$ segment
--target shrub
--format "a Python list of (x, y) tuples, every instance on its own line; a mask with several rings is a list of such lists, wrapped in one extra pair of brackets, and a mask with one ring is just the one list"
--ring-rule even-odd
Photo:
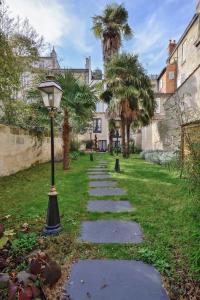
[(80, 156), (84, 156), (85, 155), (85, 151), (81, 150), (80, 149), (79, 154)]
[(95, 143), (91, 140), (86, 140), (83, 142), (86, 146), (86, 149), (92, 149), (94, 144)]
[(11, 245), (10, 254), (14, 256), (21, 255), (23, 255), (27, 253), (33, 249), (36, 246), (37, 242), (37, 235), (34, 233), (30, 233), (26, 234), (20, 234), (18, 239), (13, 240), (13, 241)]
[(119, 145), (118, 147), (114, 147), (113, 150), (114, 153), (116, 154), (118, 150), (118, 153), (121, 153), (121, 146)]
[(132, 153), (136, 154), (140, 154), (142, 150), (140, 149), (142, 148), (138, 148), (136, 145), (134, 148), (134, 152)]
[(140, 157), (150, 162), (158, 164), (163, 165), (170, 163), (172, 160), (177, 159), (177, 152), (173, 151), (155, 150), (145, 150), (140, 153)]
[(73, 151), (71, 152), (75, 151), (79, 151), (80, 147), (80, 142), (79, 142), (75, 140), (71, 140), (70, 145), (70, 151)]
[(78, 151), (74, 151), (70, 153), (70, 158), (73, 160), (77, 160), (79, 156), (79, 152)]
[(141, 150), (142, 152), (141, 148), (140, 148), (135, 145), (135, 141), (132, 141), (130, 145), (130, 153), (135, 154), (140, 154)]

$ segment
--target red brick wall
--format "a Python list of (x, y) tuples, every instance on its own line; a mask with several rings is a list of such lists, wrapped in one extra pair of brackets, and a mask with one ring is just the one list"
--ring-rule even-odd
[[(176, 84), (176, 63), (172, 63), (174, 64), (168, 64), (166, 68), (166, 91), (164, 92), (169, 93), (174, 93), (177, 87)], [(170, 79), (170, 74), (172, 77), (173, 73), (174, 75), (173, 79)]]

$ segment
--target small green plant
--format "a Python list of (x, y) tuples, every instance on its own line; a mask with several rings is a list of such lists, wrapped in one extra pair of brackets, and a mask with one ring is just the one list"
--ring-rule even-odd
[(157, 251), (153, 251), (147, 248), (140, 248), (138, 252), (140, 256), (140, 257), (144, 262), (152, 264), (157, 268), (158, 268), (158, 270), (162, 272), (166, 272), (167, 273), (169, 271), (170, 265), (167, 263), (165, 259), (159, 257), (159, 253)]
[(18, 272), (23, 271), (28, 269), (28, 263), (25, 261), (21, 262), (23, 263), (18, 264), (17, 268), (16, 266), (16, 271)]
[(20, 234), (18, 239), (13, 240), (12, 244), (11, 245), (10, 254), (14, 256), (21, 255), (22, 255), (29, 252), (30, 251), (36, 246), (37, 242), (37, 235), (34, 233), (30, 233), (26, 234)]
[(74, 152), (75, 150), (76, 152), (79, 151), (80, 147), (80, 142), (79, 142), (75, 140), (71, 140), (70, 145), (70, 151)]
[(70, 158), (73, 160), (77, 160), (79, 156), (79, 152), (75, 151), (70, 153)]
[(83, 142), (85, 145), (87, 150), (88, 149), (89, 150), (93, 148), (94, 143), (93, 140), (86, 140)]
[(81, 150), (80, 149), (79, 154), (80, 156), (84, 156), (85, 155), (85, 151)]

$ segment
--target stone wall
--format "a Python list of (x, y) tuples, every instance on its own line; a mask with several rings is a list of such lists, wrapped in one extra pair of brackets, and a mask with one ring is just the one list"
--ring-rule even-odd
[[(29, 167), (36, 164), (46, 162), (50, 160), (50, 137), (43, 137), (22, 129), (9, 127), (4, 125), (0, 125), (0, 176), (7, 176)], [(55, 137), (55, 155), (56, 159), (61, 159), (62, 155), (62, 141), (60, 137)]]
[(162, 121), (160, 125), (165, 128), (165, 134), (161, 138), (163, 145), (164, 149), (169, 150), (176, 150), (180, 148), (181, 140), (181, 126), (186, 124), (200, 120), (200, 65), (195, 71), (179, 88), (174, 95), (169, 98), (164, 104), (165, 112), (165, 120)]
[(167, 129), (163, 121), (164, 119), (165, 121), (165, 110), (164, 106), (166, 102), (171, 94), (161, 93), (155, 93), (155, 98), (156, 102), (159, 98), (160, 103), (159, 112), (155, 114), (153, 119), (149, 126), (146, 126), (142, 128), (142, 142), (141, 144), (142, 150), (162, 150), (163, 148), (163, 141), (165, 137), (167, 130)]

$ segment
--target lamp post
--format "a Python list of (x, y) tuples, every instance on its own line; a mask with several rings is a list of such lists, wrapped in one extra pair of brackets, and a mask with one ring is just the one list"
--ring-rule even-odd
[(118, 152), (119, 148), (118, 150), (119, 138), (119, 132), (120, 124), (120, 120), (116, 120), (115, 123), (116, 130), (117, 146), (117, 153), (116, 153), (117, 155), (115, 163), (115, 170), (116, 172), (120, 172), (120, 164), (118, 155), (119, 151)]
[(57, 194), (55, 186), (55, 178), (54, 155), (54, 117), (55, 111), (59, 108), (62, 95), (62, 90), (60, 86), (54, 81), (52, 76), (48, 76), (46, 81), (41, 83), (38, 88), (41, 92), (42, 100), (43, 98), (44, 105), (49, 111), (50, 122), (51, 136), (51, 183), (50, 192), (48, 193), (49, 199), (48, 206), (46, 223), (42, 232), (46, 235), (53, 235), (57, 234), (61, 230), (60, 221), (59, 210), (57, 198)]
[(93, 152), (92, 137), (93, 127), (91, 124), (89, 128), (90, 140), (90, 146), (91, 144), (90, 153), (90, 161), (94, 161)]

